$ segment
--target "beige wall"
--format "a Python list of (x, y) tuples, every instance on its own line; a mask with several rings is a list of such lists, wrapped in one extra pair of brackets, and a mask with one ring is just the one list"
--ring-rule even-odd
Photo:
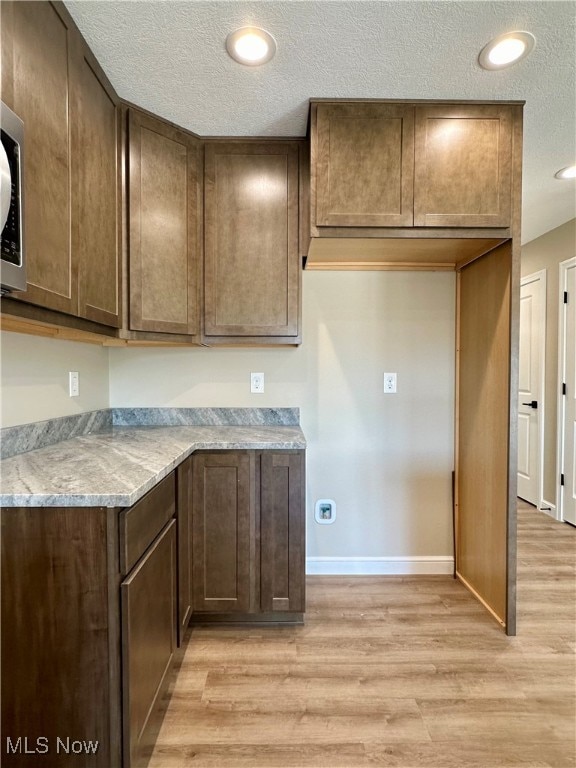
[[(0, 336), (1, 426), (5, 427), (109, 407), (109, 370), (107, 349), (94, 345), (35, 337), (16, 333), (2, 332)], [(68, 394), (68, 371), (78, 371), (80, 375), (80, 395), (71, 399)]]
[[(111, 404), (115, 406), (298, 406), (301, 410), (301, 422), (309, 444), (307, 460), (308, 524), (308, 555), (319, 557), (375, 557), (448, 556), (452, 554), (451, 482), (453, 463), (454, 346), (454, 273), (379, 272), (306, 272), (303, 276), (303, 344), (300, 348), (264, 349), (110, 349)], [(315, 500), (328, 497), (337, 502), (337, 520), (332, 526), (320, 526), (312, 520)], [(249, 394), (250, 371), (265, 372), (265, 394)], [(383, 372), (398, 372), (398, 395), (383, 395)]]
[(522, 246), (522, 277), (541, 270), (547, 270), (547, 304), (545, 382), (544, 476), (544, 501), (556, 506), (556, 470), (557, 436), (558, 348), (558, 327), (559, 263), (576, 255), (576, 218), (565, 224)]
[[(1, 341), (2, 425), (6, 426), (113, 406), (298, 406), (309, 445), (307, 462), (308, 524), (308, 555), (314, 557), (408, 557), (447, 556), (452, 555), (451, 474), (453, 467), (454, 335), (454, 275), (450, 273), (309, 272), (303, 275), (304, 344), (299, 348), (265, 349), (114, 349), (3, 332)], [(318, 526), (313, 519), (314, 501), (326, 497), (335, 499), (339, 511), (334, 526)], [(265, 371), (265, 394), (249, 394), (249, 372)], [(383, 371), (398, 372), (398, 395), (382, 394)], [(68, 370), (80, 371), (80, 398), (68, 398)]]

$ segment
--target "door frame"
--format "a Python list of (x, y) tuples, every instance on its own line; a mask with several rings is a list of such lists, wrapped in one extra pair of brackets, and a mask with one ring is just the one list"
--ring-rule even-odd
[(540, 510), (548, 505), (543, 499), (544, 487), (544, 460), (545, 398), (546, 347), (547, 327), (547, 270), (544, 269), (521, 277), (521, 288), (526, 284), (540, 280), (543, 293), (540, 309), (540, 337), (538, 341), (540, 353), (539, 392), (537, 415), (538, 421), (538, 446), (537, 469), (537, 506)]
[(557, 380), (558, 394), (557, 423), (557, 452), (556, 475), (556, 518), (559, 522), (564, 520), (563, 514), (564, 494), (560, 481), (560, 476), (564, 466), (565, 426), (566, 396), (561, 393), (560, 388), (564, 381), (567, 338), (566, 330), (567, 312), (563, 296), (564, 292), (567, 288), (566, 284), (568, 269), (576, 266), (576, 255), (559, 263), (558, 312), (558, 376)]

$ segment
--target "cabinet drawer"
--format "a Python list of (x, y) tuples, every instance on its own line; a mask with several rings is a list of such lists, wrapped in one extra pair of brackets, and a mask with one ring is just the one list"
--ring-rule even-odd
[(133, 506), (121, 512), (119, 520), (120, 564), (122, 574), (128, 573), (165, 525), (175, 514), (175, 473), (171, 474), (159, 483)]

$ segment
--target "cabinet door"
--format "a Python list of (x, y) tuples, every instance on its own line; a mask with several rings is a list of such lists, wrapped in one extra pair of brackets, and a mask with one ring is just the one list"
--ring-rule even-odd
[(414, 107), (402, 105), (353, 103), (349, 104), (317, 104), (316, 129), (313, 128), (312, 171), (316, 187), (316, 199), (315, 222), (317, 226), (410, 226), (413, 222), (413, 153)]
[(129, 214), (130, 244), (129, 257), (130, 329), (194, 335), (198, 329), (198, 273), (199, 263), (197, 225), (199, 140), (160, 120), (131, 109), (129, 115)]
[[(43, 507), (39, 508), (2, 508), (1, 513), (1, 654), (2, 674), (1, 689), (2, 767), (9, 768), (107, 768), (120, 765), (119, 724), (120, 684), (116, 677), (118, 662), (112, 643), (117, 636), (118, 608), (118, 581), (108, 577), (117, 571), (117, 542), (107, 538), (115, 523), (115, 511), (102, 508)], [(93, 753), (75, 753), (56, 750), (58, 736), (66, 744), (66, 740), (96, 743), (99, 748)], [(39, 737), (47, 738), (50, 749), (48, 754), (34, 752)], [(7, 743), (8, 736), (16, 747), (19, 737), (21, 748), (10, 750)]]
[(188, 625), (192, 608), (192, 458), (188, 457), (177, 469), (177, 527), (178, 549), (178, 646), (182, 645), (184, 635)]
[(26, 2), (2, 3), (2, 98), (25, 123), (24, 167), (25, 243), (27, 267), (27, 290), (14, 296), (34, 304), (72, 314), (77, 313), (77, 273), (72, 260), (70, 188), (71, 168), (71, 139), (69, 63), (74, 31), (50, 2)]
[(486, 105), (449, 106), (420, 106), (416, 108), (415, 153), (414, 224), (418, 226), (445, 227), (506, 227), (510, 225), (511, 197), (512, 111), (510, 106)]
[(228, 452), (216, 454), (194, 454), (193, 459), (193, 565), (194, 611), (208, 611), (220, 613), (239, 612), (248, 612), (250, 608), (251, 546), (253, 539), (253, 511), (251, 481), (252, 475), (250, 457), (247, 453)]
[(305, 608), (305, 547), (304, 454), (287, 452), (277, 453), (267, 451), (261, 454), (261, 494), (260, 517), (261, 543), (261, 611), (291, 611), (302, 612)]
[(207, 143), (205, 151), (205, 305), (204, 332), (209, 344), (212, 336), (235, 337), (297, 337), (299, 330), (299, 295), (300, 275), (298, 249), (298, 144), (288, 142), (226, 143)]
[(120, 327), (121, 247), (121, 198), (118, 156), (119, 142), (119, 109), (112, 91), (99, 67), (84, 45), (78, 44), (71, 71), (73, 120), (72, 187), (72, 249), (78, 264), (78, 315), (90, 320), (115, 327)]
[(175, 521), (171, 521), (121, 586), (123, 697), (123, 729), (124, 767), (129, 768), (138, 765), (153, 745), (156, 707), (168, 681), (167, 676), (175, 649), (176, 623), (176, 550)]

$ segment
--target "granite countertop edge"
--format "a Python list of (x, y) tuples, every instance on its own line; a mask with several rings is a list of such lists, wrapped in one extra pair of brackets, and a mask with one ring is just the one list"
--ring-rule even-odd
[(299, 426), (220, 426), (214, 427), (164, 426), (160, 427), (121, 427), (72, 438), (53, 445), (8, 458), (0, 462), (0, 506), (4, 508), (27, 507), (128, 507), (134, 504), (194, 452), (202, 450), (302, 450), (306, 448), (306, 440)]

